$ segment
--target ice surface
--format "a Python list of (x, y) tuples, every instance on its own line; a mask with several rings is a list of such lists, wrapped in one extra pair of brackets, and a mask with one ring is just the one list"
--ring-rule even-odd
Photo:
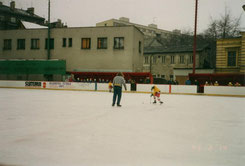
[(7, 89), (0, 89), (0, 163), (22, 166), (244, 166), (245, 162), (245, 105), (244, 98), (182, 95), (160, 95), (165, 104), (150, 105), (150, 94), (128, 93), (123, 93), (121, 108), (111, 106), (112, 94), (105, 92), (64, 91), (44, 90)]

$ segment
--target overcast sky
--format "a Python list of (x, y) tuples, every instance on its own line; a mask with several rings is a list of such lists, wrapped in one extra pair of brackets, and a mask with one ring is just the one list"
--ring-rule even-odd
[[(195, 0), (51, 0), (51, 22), (60, 19), (70, 27), (91, 26), (95, 26), (97, 22), (108, 20), (113, 18), (117, 19), (121, 17), (126, 17), (130, 18), (130, 22), (145, 25), (153, 23), (158, 25), (158, 28), (168, 30), (180, 29), (181, 30), (189, 30), (193, 31), (194, 25)], [(241, 27), (245, 28), (245, 10), (244, 12), (241, 6), (245, 4), (245, 0), (199, 0), (198, 11), (198, 34), (208, 27), (211, 17), (214, 19), (220, 18), (221, 15), (224, 14), (226, 6), (234, 18), (241, 17)], [(16, 4), (16, 8), (21, 8), (26, 10), (29, 7), (34, 7), (37, 15), (47, 18), (48, 12), (48, 0), (15, 0)], [(5, 5), (9, 6), (10, 0), (0, 0)]]

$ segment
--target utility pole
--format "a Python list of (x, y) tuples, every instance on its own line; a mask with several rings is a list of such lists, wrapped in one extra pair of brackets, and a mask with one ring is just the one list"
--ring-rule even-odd
[(193, 50), (193, 74), (195, 74), (195, 70), (196, 60), (196, 39), (197, 25), (197, 12), (198, 4), (198, 0), (195, 0), (196, 3), (195, 8), (195, 20), (194, 31), (194, 35)]
[(150, 72), (152, 75), (152, 59), (153, 55), (154, 54), (150, 55)]
[(48, 0), (48, 33), (47, 48), (47, 58), (49, 61), (50, 57), (50, 0)]

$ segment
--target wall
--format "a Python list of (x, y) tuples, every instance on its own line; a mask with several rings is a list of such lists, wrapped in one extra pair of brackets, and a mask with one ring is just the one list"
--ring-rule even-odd
[[(240, 66), (241, 68), (242, 64), (245, 64), (245, 61), (241, 59), (241, 48), (242, 38), (232, 38), (228, 39), (221, 39), (217, 40), (216, 56), (216, 72), (219, 73), (239, 73), (240, 71)], [(236, 51), (237, 58), (236, 65), (237, 66), (228, 66), (228, 51)], [(243, 54), (244, 56), (244, 53)]]
[[(131, 44), (133, 44), (132, 52), (133, 50), (132, 63), (132, 67), (135, 72), (142, 72), (143, 70), (143, 54), (144, 42), (143, 33), (136, 29), (134, 29), (133, 33), (133, 37), (135, 41)], [(141, 42), (141, 52), (139, 52), (139, 42)]]
[[(139, 62), (142, 61), (138, 55), (136, 55), (134, 50), (138, 50), (138, 42), (143, 40), (143, 34), (136, 28), (132, 26), (126, 26), (122, 27), (91, 27), (69, 28), (56, 28), (51, 30), (51, 38), (54, 38), (54, 49), (51, 49), (51, 59), (62, 59), (66, 60), (66, 65), (67, 71), (115, 71), (135, 72), (139, 67)], [(12, 30), (0, 31), (0, 59), (47, 59), (47, 51), (45, 48), (45, 40), (47, 37), (47, 29), (30, 29), (28, 30)], [(124, 37), (124, 49), (118, 50), (113, 48), (114, 42), (114, 37)], [(97, 37), (107, 37), (107, 49), (97, 49)], [(81, 38), (91, 38), (91, 49), (81, 49)], [(12, 50), (3, 50), (3, 39), (12, 39)], [(40, 49), (30, 49), (31, 45), (31, 39), (40, 39)], [(17, 39), (25, 39), (25, 50), (17, 50)], [(62, 46), (63, 42), (63, 38), (67, 38), (67, 46), (65, 47)], [(68, 42), (69, 38), (72, 38), (72, 47), (68, 47)], [(136, 67), (133, 66), (133, 61), (138, 62)], [(142, 44), (143, 47), (143, 41)]]
[[(150, 58), (152, 58), (151, 61), (151, 73), (154, 75), (160, 75), (158, 76), (164, 75), (166, 80), (170, 80), (170, 75), (172, 75), (175, 77), (174, 69), (177, 68), (191, 68), (193, 64), (191, 63), (190, 65), (189, 60), (189, 58), (190, 54), (186, 53), (161, 53), (163, 54), (158, 54), (150, 55), (146, 54), (143, 56), (148, 56), (149, 58), (149, 63), (150, 63)], [(180, 64), (179, 61), (179, 59), (182, 54), (185, 58), (185, 62), (184, 64)], [(150, 64), (145, 64), (144, 63), (145, 70), (143, 71), (149, 72), (150, 69)], [(173, 56), (175, 57), (174, 62), (175, 60), (174, 64), (171, 64), (171, 56)], [(162, 63), (162, 57), (165, 56), (165, 63)], [(156, 63), (153, 63), (153, 57), (156, 57)], [(196, 58), (197, 58), (196, 61), (198, 62), (199, 53), (198, 55), (197, 53)], [(148, 68), (149, 70), (147, 70)], [(198, 66), (198, 63), (197, 64)]]
[(240, 71), (241, 73), (245, 73), (245, 32), (241, 32), (242, 36), (241, 46), (240, 57)]

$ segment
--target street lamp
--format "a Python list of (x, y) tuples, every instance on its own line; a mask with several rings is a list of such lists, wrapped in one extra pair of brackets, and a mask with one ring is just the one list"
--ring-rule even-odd
[(195, 20), (194, 31), (194, 35), (193, 50), (193, 74), (195, 74), (195, 70), (196, 58), (196, 39), (197, 25), (197, 12), (198, 4), (198, 0), (194, 0), (196, 1), (195, 10)]

